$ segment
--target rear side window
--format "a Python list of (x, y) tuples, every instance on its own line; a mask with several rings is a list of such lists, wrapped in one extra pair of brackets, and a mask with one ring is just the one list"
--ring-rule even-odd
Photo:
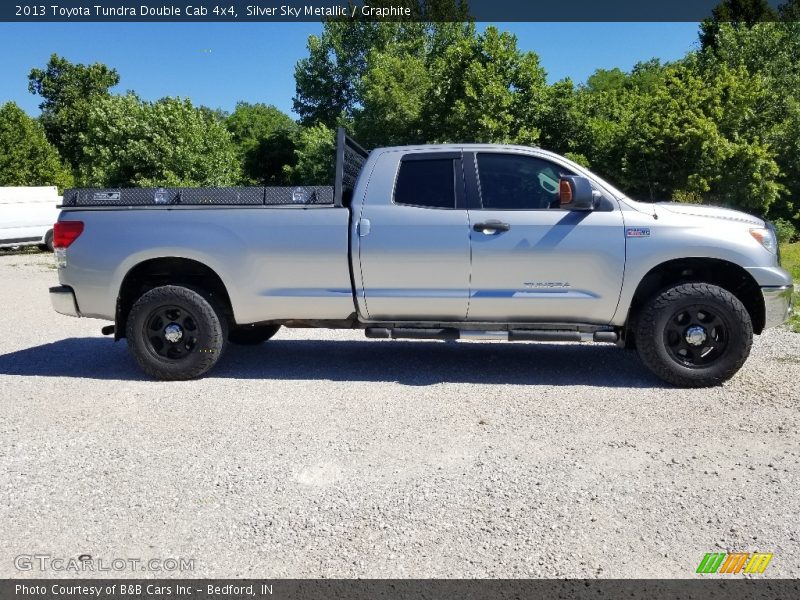
[(562, 175), (572, 175), (573, 173), (549, 161), (529, 156), (495, 153), (480, 153), (477, 158), (482, 204), (484, 209), (530, 210), (560, 208), (558, 196), (559, 180)]
[(406, 160), (401, 162), (396, 184), (394, 198), (394, 203), (421, 207), (455, 209), (455, 180), (454, 159)]

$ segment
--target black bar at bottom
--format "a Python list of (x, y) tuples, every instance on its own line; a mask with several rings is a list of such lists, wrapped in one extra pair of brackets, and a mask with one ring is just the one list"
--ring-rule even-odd
[(452, 328), (392, 328), (391, 333), (392, 339), (422, 339), (427, 340), (429, 339), (450, 341), (459, 339), (459, 330)]
[(509, 341), (526, 341), (549, 342), (581, 342), (581, 333), (577, 331), (547, 330), (513, 330), (509, 332)]
[(635, 580), (631, 579), (570, 580), (388, 580), (339, 580), (146, 579), (0, 579), (0, 599), (5, 600), (85, 600), (92, 598), (99, 600), (160, 600), (164, 598), (192, 600), (331, 600), (424, 599), (482, 600), (574, 598), (589, 600), (620, 598), (658, 600), (737, 600), (741, 599), (774, 600), (800, 597), (800, 581), (784, 579), (743, 579), (739, 576), (716, 576), (712, 579)]

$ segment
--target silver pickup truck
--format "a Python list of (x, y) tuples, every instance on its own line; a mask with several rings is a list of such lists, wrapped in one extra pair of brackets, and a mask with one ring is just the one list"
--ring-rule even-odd
[(227, 342), (251, 345), (269, 340), (281, 326), (363, 329), (367, 337), (399, 339), (609, 342), (638, 350), (644, 364), (662, 379), (680, 386), (714, 386), (732, 377), (748, 357), (753, 335), (785, 321), (791, 309), (792, 279), (780, 266), (775, 232), (768, 222), (740, 212), (707, 206), (639, 203), (573, 161), (537, 148), (500, 145), (432, 145), (380, 148), (367, 153), (340, 130), (337, 141), (336, 184), (332, 187), (264, 188), (68, 190), (53, 234), (60, 285), (49, 290), (57, 313), (114, 321), (102, 331), (125, 339), (144, 372), (157, 379), (187, 379), (202, 376), (216, 364)]

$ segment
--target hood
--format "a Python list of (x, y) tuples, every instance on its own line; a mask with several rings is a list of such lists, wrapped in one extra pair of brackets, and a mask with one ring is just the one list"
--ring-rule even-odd
[(674, 202), (661, 202), (653, 204), (658, 209), (663, 209), (678, 214), (699, 217), (705, 217), (753, 224), (762, 227), (766, 225), (764, 220), (749, 214), (735, 210), (718, 207), (703, 205), (676, 203)]

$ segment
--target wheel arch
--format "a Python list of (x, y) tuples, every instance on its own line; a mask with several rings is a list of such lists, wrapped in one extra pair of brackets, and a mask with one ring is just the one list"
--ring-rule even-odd
[(222, 279), (212, 268), (197, 260), (180, 257), (160, 257), (144, 260), (129, 269), (122, 281), (117, 298), (115, 313), (115, 339), (119, 340), (124, 337), (129, 313), (135, 301), (149, 290), (162, 285), (182, 285), (201, 290), (207, 294), (209, 298), (224, 314), (224, 318), (233, 323), (232, 303), (227, 289)]
[(722, 259), (710, 258), (680, 258), (663, 262), (652, 268), (640, 281), (633, 296), (625, 323), (625, 335), (628, 336), (635, 328), (638, 315), (645, 302), (663, 289), (684, 283), (701, 282), (718, 286), (728, 291), (741, 301), (751, 318), (754, 333), (760, 334), (765, 326), (765, 309), (760, 287), (751, 274), (739, 265)]

